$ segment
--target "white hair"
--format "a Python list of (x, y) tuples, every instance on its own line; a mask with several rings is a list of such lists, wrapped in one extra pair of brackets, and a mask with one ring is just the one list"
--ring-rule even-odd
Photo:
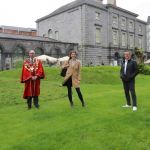
[(35, 55), (35, 51), (34, 50), (30, 50), (29, 53), (34, 53)]

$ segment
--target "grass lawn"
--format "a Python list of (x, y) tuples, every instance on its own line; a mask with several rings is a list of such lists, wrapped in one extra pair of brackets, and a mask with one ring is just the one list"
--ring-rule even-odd
[(138, 106), (138, 112), (133, 112), (131, 108), (122, 108), (121, 106), (125, 104), (125, 100), (123, 91), (122, 84), (119, 78), (119, 68), (113, 67), (88, 67), (82, 69), (82, 74), (81, 89), (87, 106), (83, 109), (74, 89), (73, 91), (73, 97), (75, 106), (72, 110), (69, 105), (66, 87), (60, 87), (62, 79), (59, 75), (59, 69), (53, 68), (45, 68), (46, 75), (46, 79), (41, 81), (40, 109), (38, 110), (34, 108), (31, 110), (27, 110), (26, 102), (22, 98), (24, 84), (20, 84), (19, 80), (21, 69), (9, 71), (0, 72), (0, 150), (150, 150), (150, 91), (149, 93), (150, 85), (150, 76), (139, 75), (136, 79), (136, 87)]

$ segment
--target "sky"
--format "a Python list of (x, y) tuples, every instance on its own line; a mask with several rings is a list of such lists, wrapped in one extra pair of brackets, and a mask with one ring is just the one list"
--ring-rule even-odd
[[(0, 0), (0, 6), (1, 4), (0, 13), (0, 25), (14, 26), (21, 27), (32, 28), (36, 28), (36, 24), (35, 21), (40, 18), (44, 16), (49, 14), (58, 8), (75, 0)], [(117, 0), (117, 6), (128, 10), (133, 12), (140, 15), (139, 16), (138, 18), (144, 21), (147, 21), (147, 17), (150, 16), (150, 0)], [(104, 0), (103, 3), (106, 4), (108, 0)]]

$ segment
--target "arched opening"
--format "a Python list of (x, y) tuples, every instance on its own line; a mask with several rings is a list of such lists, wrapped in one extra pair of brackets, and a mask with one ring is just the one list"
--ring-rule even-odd
[(70, 51), (74, 50), (74, 46), (75, 45), (71, 44), (67, 47), (66, 51), (67, 55)]
[(36, 56), (39, 56), (44, 54), (44, 50), (42, 48), (38, 47), (36, 49), (35, 47), (35, 52)]
[(48, 37), (50, 38), (54, 37), (51, 35), (53, 34), (52, 29), (49, 29), (48, 32)]
[(53, 46), (50, 50), (50, 55), (53, 57), (58, 58), (62, 57), (62, 55), (61, 48), (57, 46)]
[(12, 61), (13, 68), (17, 68), (22, 66), (22, 63), (23, 61), (27, 56), (25, 52), (25, 49), (23, 45), (19, 44), (18, 44), (13, 48)]
[(55, 31), (55, 39), (58, 40), (59, 40), (59, 31)]

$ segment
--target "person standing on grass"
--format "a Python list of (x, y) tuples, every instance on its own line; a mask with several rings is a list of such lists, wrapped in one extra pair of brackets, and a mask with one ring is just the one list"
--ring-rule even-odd
[(68, 92), (68, 96), (70, 103), (71, 107), (73, 107), (74, 106), (72, 98), (72, 85), (75, 88), (79, 98), (81, 102), (83, 107), (85, 106), (85, 102), (84, 102), (82, 94), (80, 90), (80, 79), (81, 81), (80, 74), (80, 70), (81, 66), (80, 62), (77, 58), (76, 59), (77, 55), (76, 51), (71, 51), (69, 54), (69, 60), (64, 62), (63, 66), (62, 64), (62, 69), (65, 68), (67, 69), (65, 77), (64, 76), (63, 86), (67, 86)]
[(122, 79), (125, 95), (127, 103), (127, 104), (122, 107), (127, 108), (131, 107), (131, 101), (130, 94), (131, 92), (132, 101), (133, 111), (136, 111), (137, 109), (137, 101), (135, 89), (135, 78), (138, 73), (138, 67), (136, 61), (135, 61), (131, 59), (132, 53), (129, 51), (125, 51), (124, 54), (124, 59), (121, 65), (120, 76), (121, 80)]
[(33, 99), (35, 108), (39, 108), (39, 101), (38, 97), (40, 94), (40, 79), (43, 79), (45, 76), (43, 67), (41, 61), (36, 58), (35, 57), (35, 52), (34, 50), (30, 50), (29, 53), (29, 58), (25, 60), (22, 67), (21, 82), (21, 83), (25, 83), (25, 87), (23, 97), (24, 99), (28, 99), (27, 100), (28, 109), (31, 109), (32, 105), (32, 97)]

